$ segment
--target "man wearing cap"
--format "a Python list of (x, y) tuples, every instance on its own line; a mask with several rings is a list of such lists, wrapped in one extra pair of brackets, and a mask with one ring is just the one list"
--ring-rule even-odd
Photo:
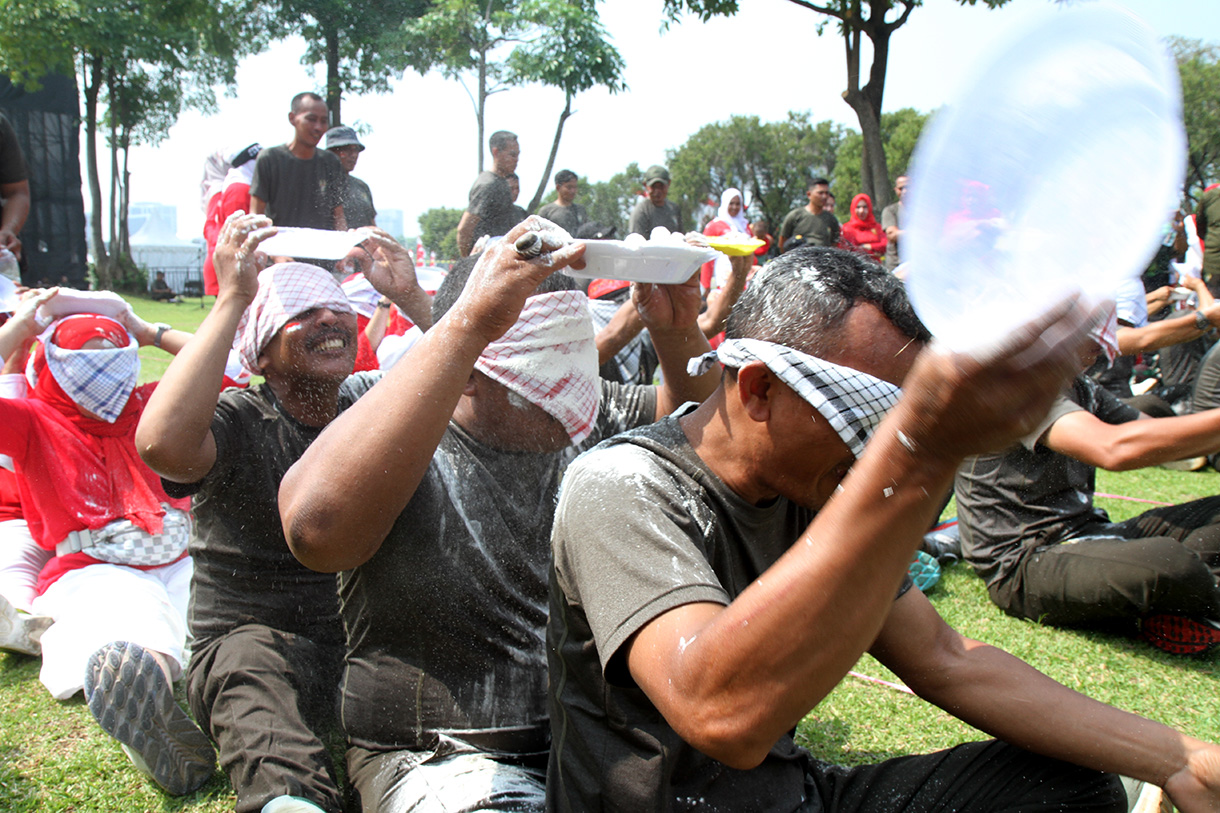
[(785, 250), (786, 243), (798, 239), (802, 241), (801, 245), (833, 247), (838, 244), (840, 233), (840, 224), (833, 214), (825, 209), (829, 196), (829, 182), (824, 178), (816, 178), (810, 182), (806, 193), (808, 200), (807, 205), (793, 209), (783, 219), (779, 236), (778, 248), (781, 253)]
[[(1213, 811), (1220, 802), (1220, 749), (1075, 694), (998, 649), (964, 638), (946, 625), (904, 575), (964, 453), (993, 446), (1028, 429), (1044, 412), (1071, 371), (1083, 340), (1085, 314), (1065, 306), (1024, 329), (984, 360), (920, 350), (928, 336), (892, 275), (848, 252), (805, 248), (783, 256), (762, 269), (736, 305), (716, 358), (725, 366), (722, 385), (704, 404), (606, 442), (568, 467), (555, 511), (549, 624), (552, 748), (548, 774), (549, 811), (716, 809), (853, 811), (1128, 810), (1117, 772), (1165, 785), (1181, 810)], [(819, 763), (792, 741), (794, 727), (845, 676), (866, 649), (892, 670), (916, 693), (1008, 742), (971, 743), (940, 753), (848, 769)]]
[[(141, 453), (175, 496), (192, 496), (197, 525), (190, 547), (196, 563), (189, 623), (194, 642), (186, 692), (193, 712), (219, 746), (220, 761), (237, 793), (237, 811), (275, 810), (267, 804), (291, 796), (300, 810), (341, 811), (342, 799), (323, 737), (332, 725), (344, 649), (334, 575), (310, 571), (299, 564), (287, 548), (275, 500), (282, 475), (327, 423), (376, 383), (376, 374), (351, 374), (356, 352), (356, 316), (333, 275), (315, 266), (293, 262), (278, 264), (258, 273), (255, 253), (260, 241), (274, 232), (265, 216), (231, 217), (222, 231), (216, 255), (221, 293), (188, 350), (169, 367), (141, 422), (137, 437)], [(370, 236), (376, 260), (367, 277), (395, 300), (418, 293), (409, 253), (380, 232)], [(264, 385), (217, 394), (229, 348), (236, 342), (245, 367), (265, 377)]]
[(305, 92), (293, 97), (288, 118), (294, 132), (293, 138), (286, 144), (262, 150), (256, 160), (251, 187), (251, 213), (268, 215), (277, 226), (345, 231), (348, 227), (343, 207), (346, 192), (347, 176), (337, 156), (317, 148), (328, 128), (328, 109), (323, 99), (315, 93)]
[(654, 165), (646, 170), (644, 183), (646, 196), (637, 202), (630, 216), (628, 233), (639, 233), (649, 239), (653, 229), (662, 225), (671, 232), (680, 232), (678, 206), (667, 199), (671, 173), (664, 166)]
[[(664, 387), (626, 387), (597, 381), (593, 330), (584, 296), (569, 276), (553, 271), (581, 260), (584, 244), (565, 241), (542, 219), (531, 217), (481, 255), (457, 263), (436, 294), (433, 329), (364, 398), (331, 424), (285, 477), (280, 492), (285, 532), (295, 554), (311, 568), (340, 574), (340, 596), (348, 643), (342, 707), (350, 776), (366, 810), (453, 809), (541, 810), (548, 740), (544, 635), (551, 512), (560, 475), (578, 453), (612, 433), (650, 421), (714, 386), (714, 376), (689, 377), (685, 361), (707, 347), (695, 324), (700, 299), (695, 285), (638, 286), (636, 300), (662, 360)], [(543, 240), (541, 256), (527, 260), (515, 251), (518, 238)], [(333, 488), (335, 471), (343, 472), (344, 489)]]
[(461, 217), (457, 229), (457, 240), (460, 257), (468, 256), (477, 240), (484, 235), (497, 236), (506, 234), (518, 221), (513, 219), (513, 198), (507, 179), (516, 170), (520, 152), (517, 136), (513, 133), (501, 130), (493, 133), (489, 139), (489, 147), (492, 155), (493, 169), (481, 172), (470, 189), (468, 207)]
[(575, 236), (582, 225), (588, 221), (588, 216), (584, 207), (573, 202), (579, 189), (579, 178), (573, 171), (565, 169), (558, 172), (554, 177), (557, 198), (554, 202), (544, 205), (538, 212), (539, 216), (550, 220)]
[(354, 129), (346, 125), (329, 128), (325, 137), (325, 149), (337, 155), (347, 176), (347, 191), (343, 199), (343, 206), (348, 228), (356, 228), (375, 225), (376, 213), (370, 189), (367, 183), (351, 174), (357, 164), (360, 154), (366, 148), (358, 139)]

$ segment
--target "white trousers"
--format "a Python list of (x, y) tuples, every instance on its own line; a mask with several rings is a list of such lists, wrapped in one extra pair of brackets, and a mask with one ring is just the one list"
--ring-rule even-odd
[(25, 519), (0, 520), (0, 595), (15, 607), (28, 612), (36, 593), (37, 578), (44, 565), (54, 556), (53, 552), (42, 549), (32, 538)]
[(148, 570), (110, 564), (94, 564), (66, 573), (33, 602), (33, 612), (54, 617), (55, 623), (42, 635), (42, 667), (39, 678), (56, 699), (64, 701), (83, 688), (86, 665), (91, 654), (104, 645), (116, 641), (127, 641), (168, 656), (174, 680), (179, 677), (185, 664), (186, 617), (193, 563), (189, 556), (172, 564)]

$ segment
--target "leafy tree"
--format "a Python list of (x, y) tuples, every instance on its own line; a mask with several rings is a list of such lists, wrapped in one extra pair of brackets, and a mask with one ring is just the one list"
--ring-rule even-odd
[[(881, 114), (881, 127), (887, 166), (897, 173), (906, 172), (919, 137), (930, 116), (911, 108), (904, 108), (897, 111)], [(848, 204), (852, 197), (863, 190), (862, 166), (863, 141), (860, 133), (852, 130), (843, 138), (839, 148), (833, 173), (829, 176), (832, 182), (832, 191), (838, 200)], [(844, 209), (839, 213), (845, 217), (851, 214)], [(878, 219), (880, 215), (880, 207), (875, 206)]]
[[(484, 167), (487, 98), (514, 85), (538, 82), (557, 87), (565, 92), (565, 107), (560, 116), (546, 172), (530, 205), (531, 212), (538, 205), (550, 174), (565, 121), (571, 114), (572, 96), (601, 84), (615, 93), (625, 87), (621, 78), (624, 62), (616, 49), (609, 43), (597, 15), (594, 0), (433, 0), (429, 12), (403, 27), (410, 62), (421, 74), (438, 67), (447, 78), (457, 79), (470, 96), (477, 121), (477, 166), (480, 173)], [(464, 77), (473, 75), (474, 89), (467, 87)], [(510, 54), (504, 55), (509, 46), (515, 46)]]
[(439, 258), (455, 258), (459, 256), (457, 244), (456, 229), (463, 213), (462, 209), (436, 207), (427, 210), (421, 214), (418, 220), (421, 232), (421, 240), (426, 248), (437, 252)]
[[(521, 3), (516, 0), (435, 0), (427, 12), (402, 27), (411, 65), (422, 74), (433, 68), (439, 68), (446, 77), (460, 81), (474, 105), (477, 124), (478, 171), (483, 172), (484, 158), (486, 103), (489, 96), (507, 89), (504, 82), (505, 66), (495, 58), (504, 46), (521, 41), (531, 23), (519, 13)], [(475, 85), (473, 92), (466, 85), (464, 77), (474, 73)]]
[[(880, 209), (891, 201), (890, 183), (880, 119), (882, 108), (890, 39), (894, 32), (904, 24), (921, 0), (788, 0), (793, 3), (823, 16), (816, 29), (820, 36), (830, 19), (837, 21), (838, 30), (844, 41), (847, 67), (847, 87), (843, 94), (844, 101), (857, 113), (862, 138), (861, 187)], [(739, 0), (663, 0), (668, 20), (673, 21), (684, 11), (689, 11), (705, 21), (714, 16), (736, 14)], [(861, 86), (862, 35), (869, 39), (873, 58), (867, 74), (867, 81)], [(956, 0), (963, 5), (976, 5), (980, 2), (993, 9), (1005, 5), (1009, 0)]]
[(726, 121), (706, 125), (689, 138), (683, 146), (668, 152), (668, 166), (673, 177), (669, 197), (678, 204), (684, 220), (693, 216), (704, 200), (717, 200), (724, 189), (734, 187), (742, 190), (753, 215), (761, 215), (776, 225), (790, 209), (803, 203), (808, 182), (812, 177), (831, 174), (835, 170), (837, 153), (845, 129), (827, 120), (811, 126), (810, 113), (790, 113), (786, 121), (762, 123), (757, 116), (735, 116)]
[(300, 33), (308, 45), (301, 61), (307, 65), (324, 64), (326, 69), (325, 96), (332, 125), (342, 124), (341, 106), (343, 93), (384, 93), (390, 90), (390, 78), (401, 75), (409, 64), (409, 55), (401, 31), (403, 24), (428, 10), (429, 0), (377, 0), (368, 4), (348, 0), (280, 0), (274, 24), (278, 35)]
[[(0, 67), (16, 81), (32, 88), (49, 72), (79, 70), (85, 105), (86, 170), (92, 210), (92, 241), (99, 284), (111, 288), (122, 266), (131, 266), (125, 238), (127, 192), (126, 152), (132, 143), (153, 143), (165, 133), (185, 104), (204, 108), (214, 103), (212, 88), (216, 83), (232, 84), (237, 60), (260, 40), (244, 32), (241, 14), (234, 14), (234, 2), (208, 2), (204, 0), (95, 0), (87, 5), (77, 0), (7, 0), (4, 10), (4, 24), (0, 29)], [(110, 246), (103, 239), (102, 196), (97, 159), (97, 130), (104, 123), (108, 130), (112, 172)], [(124, 154), (122, 171), (119, 167), (119, 152)], [(108, 105), (103, 122), (101, 104)]]
[(595, 3), (590, 0), (564, 0), (560, 2), (545, 0), (530, 0), (522, 9), (523, 16), (540, 22), (540, 34), (526, 45), (515, 49), (507, 60), (508, 82), (515, 84), (537, 82), (564, 90), (565, 103), (559, 118), (546, 166), (527, 211), (536, 211), (548, 186), (566, 120), (573, 114), (572, 101), (576, 94), (600, 85), (615, 93), (626, 88), (622, 75), (625, 64), (619, 52), (610, 43), (596, 13)]
[(1205, 186), (1220, 179), (1220, 45), (1201, 41), (1174, 37), (1168, 40), (1178, 65), (1183, 97), (1183, 111), (1188, 147), (1187, 171), (1183, 192), (1185, 197), (1193, 201)]
[(616, 236), (621, 239), (626, 235), (628, 222), (632, 209), (643, 194), (643, 173), (636, 162), (631, 162), (624, 171), (613, 176), (607, 181), (586, 184), (582, 181), (581, 187), (584, 197), (583, 203), (591, 220), (606, 226), (614, 226), (617, 230)]

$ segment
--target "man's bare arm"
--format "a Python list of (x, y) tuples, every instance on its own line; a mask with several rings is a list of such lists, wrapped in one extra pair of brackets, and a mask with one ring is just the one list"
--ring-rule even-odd
[(31, 201), (28, 181), (24, 180), (0, 185), (0, 198), (4, 199), (3, 211), (0, 215), (0, 247), (7, 248), (20, 258), (22, 253), (22, 245), (18, 235), (24, 225), (29, 213)]
[[(571, 244), (543, 254), (549, 261), (521, 259), (515, 252), (513, 241), (538, 222), (528, 217), (482, 257), (455, 305), (376, 386), (333, 421), (283, 478), (278, 498), (287, 541), (297, 558), (308, 567), (329, 573), (358, 566), (375, 554), (422, 479), (483, 349), (515, 323), (528, 296), (551, 272), (581, 259), (584, 243)], [(344, 471), (345, 489), (334, 489), (332, 472)]]
[(697, 271), (684, 283), (669, 285), (635, 284), (632, 289), (632, 300), (651, 338), (658, 355), (662, 383), (658, 390), (656, 418), (660, 419), (688, 401), (701, 402), (714, 392), (720, 381), (720, 370), (716, 366), (699, 376), (691, 376), (687, 369), (687, 361), (711, 351), (710, 346), (698, 323), (701, 300)]
[(1213, 303), (1198, 310), (1207, 320), (1207, 326), (1200, 330), (1194, 312), (1183, 316), (1177, 316), (1150, 323), (1140, 328), (1120, 326), (1117, 332), (1120, 355), (1131, 355), (1150, 351), (1192, 340), (1201, 336), (1213, 327), (1220, 325), (1220, 304)]
[(136, 447), (144, 461), (157, 473), (169, 480), (182, 483), (196, 483), (210, 471), (216, 460), (216, 447), (211, 427), (228, 357), (240, 319), (258, 291), (256, 253), (259, 242), (275, 232), (265, 215), (230, 216), (222, 228), (214, 255), (219, 287), (217, 299), (192, 341), (175, 357), (149, 401), (142, 415), (135, 437)]
[(644, 325), (632, 300), (625, 300), (608, 324), (597, 333), (595, 339), (599, 357), (598, 361), (599, 365), (607, 363), (637, 335), (643, 330)]
[(464, 211), (457, 227), (456, 238), (460, 257), (468, 257), (474, 245), (474, 234), (480, 220), (479, 216), (473, 214), (468, 211)]
[[(816, 705), (842, 678), (880, 631), (912, 554), (933, 517), (962, 457), (985, 449), (998, 448), (1032, 430), (1074, 370), (1082, 337), (1078, 316), (1059, 314), (1061, 322), (1045, 335), (1061, 337), (1053, 347), (1043, 347), (1033, 335), (1043, 328), (1033, 325), (985, 366), (973, 358), (924, 352), (908, 378), (903, 398), (885, 420), (834, 496), (786, 554), (727, 607), (707, 603), (686, 605), (654, 618), (627, 643), (626, 656), (631, 675), (674, 728), (689, 744), (732, 767), (744, 769), (758, 765), (778, 738)], [(760, 365), (747, 365), (736, 373), (744, 408), (764, 410), (762, 391), (781, 385)], [(1041, 348), (1024, 357), (1022, 348)]]
[(252, 194), (250, 197), (250, 214), (259, 214), (261, 215), (266, 213), (267, 205), (266, 201)]
[[(919, 590), (911, 589), (897, 601), (870, 652), (899, 676), (917, 694), (964, 721), (1015, 746), (1089, 768), (1136, 778), (1170, 789), (1175, 776), (1183, 783), (1183, 791), (1174, 799), (1180, 810), (1213, 811), (1220, 807), (1220, 749), (1152, 721), (1102, 703), (1071, 690), (1003, 650), (966, 638), (946, 624)], [(1187, 790), (1187, 778), (1211, 784), (1210, 791)]]
[(747, 277), (752, 266), (753, 255), (741, 257), (730, 257), (731, 271), (725, 283), (721, 288), (709, 292), (707, 298), (707, 309), (699, 318), (699, 325), (704, 335), (710, 338), (723, 331), (730, 312), (744, 290)]
[(1085, 410), (1071, 412), (1058, 419), (1044, 434), (1040, 442), (1052, 450), (1097, 467), (1113, 471), (1125, 471), (1220, 451), (1220, 408), (1189, 415), (1129, 421), (1121, 424), (1108, 424)]

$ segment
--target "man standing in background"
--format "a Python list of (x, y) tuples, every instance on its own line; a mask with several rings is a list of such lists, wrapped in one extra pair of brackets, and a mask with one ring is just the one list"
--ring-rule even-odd
[(579, 183), (578, 176), (572, 170), (565, 169), (555, 174), (554, 180), (557, 196), (557, 201), (545, 205), (537, 212), (540, 216), (553, 222), (565, 229), (570, 234), (575, 235), (580, 226), (589, 221), (584, 207), (573, 202), (578, 191)]
[(328, 130), (325, 137), (325, 149), (338, 157), (347, 177), (347, 190), (342, 202), (348, 228), (357, 228), (375, 225), (376, 211), (368, 184), (352, 174), (361, 153), (366, 148), (358, 139), (353, 128), (346, 126), (337, 126)]
[(15, 131), (7, 118), (0, 114), (0, 247), (8, 249), (20, 260), (22, 253), (22, 246), (18, 235), (24, 225), (30, 209), (30, 194), (27, 169)]
[(670, 182), (670, 173), (664, 166), (653, 165), (646, 171), (645, 184), (648, 198), (638, 201), (630, 216), (629, 233), (638, 233), (649, 239), (653, 229), (662, 225), (671, 232), (679, 232), (679, 211), (677, 205), (667, 199)]
[(514, 173), (519, 159), (520, 150), (516, 134), (501, 130), (492, 134), (488, 141), (493, 161), (493, 170), (481, 172), (470, 189), (468, 206), (457, 227), (457, 240), (460, 257), (468, 256), (478, 238), (487, 235), (505, 235), (518, 222), (513, 219), (513, 198), (507, 178)]
[(892, 272), (901, 261), (899, 250), (899, 240), (902, 234), (902, 224), (905, 217), (904, 200), (908, 184), (908, 178), (904, 175), (899, 175), (896, 180), (895, 185), (896, 200), (884, 208), (882, 212), (882, 226), (888, 239), (885, 256), (885, 267)]
[(317, 147), (329, 127), (327, 106), (322, 98), (315, 93), (305, 92), (293, 97), (288, 118), (294, 129), (294, 136), (288, 143), (263, 150), (257, 156), (251, 189), (251, 213), (266, 214), (279, 227), (299, 227), (345, 231), (348, 227), (343, 207), (347, 178), (338, 157)]

